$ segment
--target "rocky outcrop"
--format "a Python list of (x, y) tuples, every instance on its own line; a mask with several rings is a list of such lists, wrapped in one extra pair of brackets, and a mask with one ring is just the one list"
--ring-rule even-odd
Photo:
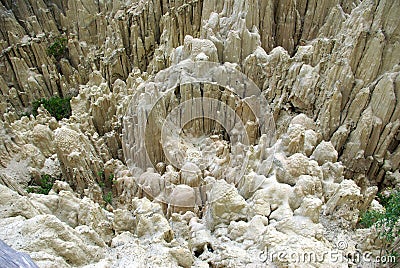
[[(126, 80), (135, 68), (153, 73), (175, 64), (178, 57), (185, 58), (189, 49), (200, 52), (191, 52), (193, 57), (202, 52), (211, 61), (240, 63), (244, 72), (263, 90), (267, 92), (276, 120), (283, 116), (283, 109), (293, 116), (300, 112), (306, 113), (318, 121), (318, 128), (326, 141), (332, 140), (341, 160), (346, 163), (346, 179), (365, 172), (373, 184), (380, 184), (397, 169), (397, 113), (395, 108), (397, 68), (392, 56), (397, 53), (396, 37), (398, 33), (395, 21), (388, 18), (399, 8), (396, 3), (371, 1), (359, 2), (325, 1), (319, 3), (306, 1), (270, 2), (243, 2), (227, 1), (223, 3), (196, 1), (188, 1), (183, 4), (166, 1), (160, 3), (145, 1), (132, 5), (123, 1), (87, 5), (80, 1), (73, 1), (68, 3), (22, 2), (18, 4), (5, 1), (2, 5), (3, 27), (1, 91), (6, 98), (2, 103), (2, 116), (7, 110), (21, 113), (36, 99), (53, 95), (70, 96), (82, 91), (79, 86), (88, 82), (93, 71), (102, 76), (112, 92), (116, 88), (126, 88), (121, 82), (113, 85), (115, 81)], [(96, 130), (100, 135), (105, 135), (107, 145), (112, 148), (113, 157), (122, 159), (121, 142), (117, 134), (122, 128), (110, 125), (117, 133), (110, 132), (102, 126), (101, 121), (109, 122), (116, 111), (97, 108), (106, 106), (115, 107), (110, 95), (98, 100), (92, 108)], [(67, 40), (67, 53), (59, 61), (45, 51), (54, 38), (62, 34)], [(351, 141), (362, 139), (359, 131), (369, 128), (357, 123), (363, 118), (369, 106), (372, 110), (373, 121), (364, 123), (377, 126), (373, 132), (363, 134), (372, 138), (365, 144), (358, 144)], [(389, 103), (385, 109), (378, 105), (382, 102)]]

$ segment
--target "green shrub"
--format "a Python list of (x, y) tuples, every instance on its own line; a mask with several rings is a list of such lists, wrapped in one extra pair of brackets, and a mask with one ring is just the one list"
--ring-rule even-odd
[(28, 193), (35, 193), (47, 195), (50, 191), (51, 190), (56, 179), (48, 174), (45, 174), (41, 176), (40, 184), (39, 185), (31, 186), (28, 187), (27, 190)]
[(365, 212), (361, 215), (360, 221), (360, 225), (368, 228), (374, 226), (378, 230), (380, 238), (383, 240), (384, 244), (382, 250), (384, 253), (389, 254), (393, 256), (397, 256), (399, 250), (398, 246), (400, 234), (400, 190), (392, 190), (390, 195), (386, 196), (379, 194), (377, 195), (379, 200), (384, 207), (384, 211), (374, 211), (370, 210)]
[(47, 51), (47, 52), (49, 56), (53, 56), (58, 60), (60, 60), (64, 55), (66, 51), (67, 38), (59, 37), (55, 39), (55, 40), (52, 44), (48, 46)]
[(364, 212), (360, 218), (360, 224), (362, 227), (369, 228), (375, 224), (382, 215), (382, 212), (371, 210)]
[(109, 176), (109, 180), (112, 184), (114, 181), (114, 176), (115, 178), (114, 174), (110, 174)]
[(386, 207), (391, 197), (391, 195), (386, 195), (382, 193), (378, 193), (377, 196), (377, 198), (379, 202), (382, 206)]
[(35, 116), (37, 116), (37, 110), (42, 104), (46, 110), (54, 117), (58, 120), (60, 120), (63, 118), (68, 118), (70, 117), (72, 112), (71, 110), (70, 99), (72, 98), (63, 98), (56, 96), (54, 96), (48, 99), (43, 99), (33, 102), (32, 113)]
[(112, 202), (112, 192), (108, 192), (107, 194), (103, 195), (103, 199), (106, 203), (111, 204)]

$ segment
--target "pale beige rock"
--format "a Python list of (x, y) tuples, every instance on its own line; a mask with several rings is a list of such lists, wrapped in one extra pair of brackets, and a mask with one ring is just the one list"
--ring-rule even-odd
[(181, 181), (182, 183), (191, 187), (196, 187), (200, 186), (200, 184), (202, 177), (202, 173), (198, 166), (195, 164), (190, 162), (186, 162), (182, 167), (180, 173), (181, 171)]
[(311, 159), (313, 159), (317, 161), (319, 165), (323, 165), (327, 162), (332, 162), (332, 163), (336, 162), (338, 158), (338, 154), (331, 142), (328, 142), (322, 141), (315, 149), (312, 155), (311, 154)]
[(296, 153), (285, 159), (283, 163), (284, 167), (283, 167), (285, 172), (278, 175), (276, 179), (280, 182), (289, 184), (290, 185), (295, 185), (297, 180), (299, 176), (304, 175), (316, 176), (317, 177), (322, 178), (322, 171), (318, 165), (316, 161), (308, 159), (306, 156), (300, 153)]
[(212, 241), (214, 240), (211, 233), (204, 225), (202, 227), (205, 229), (195, 229), (194, 224), (191, 224), (191, 237), (189, 241), (190, 248), (192, 249), (192, 252), (201, 251), (208, 251), (208, 250), (211, 246)]
[(118, 178), (114, 181), (116, 181), (115, 186), (116, 198), (114, 198), (113, 202), (117, 202), (119, 207), (122, 208), (126, 208), (130, 206), (131, 204), (132, 199), (137, 196), (140, 196), (140, 188), (137, 184), (135, 179), (127, 174), (120, 175), (122, 176)]
[(306, 196), (302, 201), (302, 202), (299, 208), (298, 208), (294, 211), (294, 215), (297, 215), (309, 217), (314, 223), (318, 223), (319, 222), (319, 218), (322, 207), (322, 202), (319, 198), (315, 197), (310, 197)]
[(311, 110), (312, 105), (315, 101), (315, 90), (316, 84), (319, 79), (318, 69), (316, 69), (309, 65), (303, 64), (300, 69), (296, 80), (293, 86), (288, 99), (292, 102), (295, 107), (300, 108), (304, 110)]
[(161, 267), (165, 266), (172, 267), (182, 267), (181, 264), (186, 266), (191, 263), (192, 256), (186, 247), (181, 247), (175, 243), (171, 243), (169, 247), (165, 247), (165, 243), (154, 241), (143, 240), (139, 239), (129, 232), (123, 232), (115, 237), (112, 241), (108, 257), (101, 261), (85, 267), (102, 267), (106, 266), (121, 267), (132, 266), (143, 267), (149, 265), (153, 267)]
[(21, 196), (4, 185), (0, 184), (0, 193), (1, 199), (0, 208), (2, 212), (0, 217), (4, 219), (6, 218), (20, 216), (27, 218), (31, 218), (39, 214), (41, 214), (39, 210), (37, 210), (30, 200), (26, 197)]
[(143, 190), (144, 196), (152, 200), (157, 198), (161, 193), (164, 187), (162, 180), (162, 178), (160, 174), (156, 173), (151, 169), (147, 170), (149, 171), (143, 173), (137, 180), (138, 184), (141, 188)]
[(174, 248), (170, 250), (171, 255), (177, 260), (178, 264), (179, 265), (186, 268), (188, 267), (192, 267), (193, 261), (193, 256), (189, 250), (185, 248)]
[(119, 209), (117, 209), (113, 211), (114, 216), (113, 223), (113, 228), (117, 233), (121, 233), (125, 231), (130, 231), (131, 233), (135, 233), (135, 223), (136, 225), (135, 219), (133, 215), (130, 211)]
[(49, 194), (56, 193), (58, 194), (61, 190), (66, 191), (73, 192), (73, 190), (69, 185), (69, 184), (63, 181), (56, 180), (53, 185), (51, 190)]
[(60, 161), (63, 172), (71, 186), (79, 192), (81, 192), (91, 183), (95, 182), (98, 173), (101, 169), (102, 160), (97, 155), (96, 150), (85, 135), (67, 127), (63, 127), (55, 130), (55, 143), (57, 155)]
[(303, 201), (304, 198), (313, 196), (314, 197), (318, 198), (322, 198), (323, 189), (322, 184), (319, 178), (307, 175), (301, 175), (295, 185), (292, 192), (291, 193), (288, 201), (291, 208), (294, 210), (298, 208), (302, 205)]
[(322, 139), (321, 134), (314, 131), (315, 130), (307, 129), (304, 133), (304, 154), (309, 157), (312, 153), (317, 145), (321, 140)]
[(323, 185), (323, 195), (326, 201), (331, 197), (339, 186), (339, 185), (344, 179), (344, 166), (337, 162), (335, 163), (327, 162), (322, 166), (323, 174), (322, 187)]
[(32, 144), (26, 144), (21, 147), (21, 153), (20, 151), (21, 158), (28, 161), (28, 162), (31, 167), (39, 169), (43, 167), (46, 159), (42, 152), (41, 152), (39, 148), (38, 148)]
[(306, 115), (304, 114), (300, 114), (293, 117), (293, 118), (290, 123), (290, 125), (296, 125), (294, 124), (302, 125), (307, 130), (315, 130), (316, 126), (314, 121)]
[(88, 198), (84, 197), (79, 204), (79, 209), (77, 217), (79, 225), (86, 225), (90, 227), (97, 232), (102, 239), (107, 243), (109, 243), (114, 235), (112, 221), (108, 212), (101, 208), (99, 204), (94, 202)]
[(164, 216), (160, 206), (161, 205), (150, 202), (148, 199), (144, 198), (142, 199), (136, 199), (132, 200), (133, 210), (133, 214), (136, 219), (136, 233), (138, 237), (142, 237), (156, 241), (165, 241), (170, 242), (173, 238), (173, 233), (171, 228), (168, 222)]
[[(332, 246), (327, 240), (322, 239), (323, 229), (323, 225), (313, 223), (309, 218), (301, 216), (297, 216), (281, 221), (279, 225), (273, 226), (269, 225), (260, 242), (264, 244), (265, 254), (268, 247), (268, 252), (278, 254), (279, 252), (292, 253), (315, 252), (319, 259), (322, 260), (321, 267), (328, 266), (334, 264), (328, 259), (324, 259), (322, 256), (324, 251), (330, 251)], [(297, 259), (292, 259), (287, 255), (283, 255), (281, 259), (276, 259), (273, 263), (280, 267), (291, 262), (294, 266)], [(338, 265), (337, 261), (334, 265)], [(343, 263), (339, 262), (339, 266)], [(265, 257), (265, 255), (259, 255)]]
[(243, 197), (238, 194), (237, 189), (233, 185), (229, 184), (223, 180), (217, 180), (212, 186), (210, 192), (207, 192), (207, 199), (209, 203), (206, 209), (206, 217), (209, 228), (213, 229), (220, 224), (229, 224), (231, 221), (239, 219), (242, 217), (246, 217), (247, 208), (247, 204)]
[(53, 143), (54, 135), (50, 128), (47, 126), (43, 126), (45, 125), (38, 124), (33, 128), (32, 133), (32, 141), (35, 146), (39, 148), (46, 158), (49, 157), (55, 153), (55, 151)]
[(11, 190), (16, 192), (21, 195), (26, 195), (26, 190), (16, 181), (11, 177), (6, 174), (1, 174), (0, 172), (0, 184), (1, 184), (7, 187)]
[(175, 64), (182, 60), (189, 58), (193, 60), (202, 60), (215, 62), (218, 61), (217, 49), (212, 41), (205, 39), (200, 39), (194, 38), (189, 35), (185, 37), (183, 47), (179, 47), (175, 50), (175, 54), (172, 55), (172, 63)]
[(196, 205), (196, 199), (199, 199), (200, 197), (196, 197), (196, 191), (188, 185), (181, 184), (174, 187), (168, 199), (169, 202), (168, 207), (168, 213), (173, 213), (180, 212), (184, 213), (187, 211), (192, 211), (195, 209)]
[(238, 241), (236, 242), (242, 243), (246, 241), (245, 243), (251, 243), (258, 240), (258, 239), (265, 231), (268, 224), (268, 218), (260, 215), (256, 215), (256, 216), (252, 218), (249, 222), (238, 221), (233, 221), (228, 227), (228, 237), (233, 240)]
[(285, 151), (291, 154), (304, 151), (305, 133), (305, 129), (302, 125), (296, 124), (290, 124), (286, 135), (285, 134), (282, 140), (282, 143), (285, 147)]
[(75, 196), (73, 192), (60, 190), (57, 195), (50, 195), (48, 196), (40, 194), (31, 194), (31, 199), (34, 205), (39, 208), (47, 214), (51, 214), (56, 216), (57, 218), (66, 223), (74, 229), (78, 224), (78, 219), (79, 203), (80, 199)]
[(39, 215), (27, 220), (20, 216), (6, 219), (0, 221), (1, 229), (1, 239), (17, 249), (22, 249), (26, 251), (36, 253), (33, 260), (39, 262), (43, 261), (46, 262), (50, 258), (54, 258), (56, 263), (62, 264), (61, 267), (69, 267), (68, 263), (72, 265), (83, 265), (98, 260), (104, 256), (104, 248), (96, 245), (95, 241), (91, 241), (87, 243), (79, 237), (79, 233), (61, 221), (56, 217), (52, 215)]
[(339, 185), (332, 197), (327, 201), (326, 206), (324, 210), (324, 215), (332, 215), (350, 223), (351, 225), (355, 225), (358, 220), (359, 207), (362, 205), (361, 201), (363, 197), (360, 192), (360, 188), (356, 185), (354, 181), (348, 180), (343, 180)]
[(263, 184), (267, 179), (266, 177), (262, 175), (258, 175), (258, 174), (254, 172), (250, 172), (249, 174), (244, 176), (240, 181), (237, 187), (240, 194), (246, 199), (250, 198), (255, 192), (263, 186)]
[(289, 205), (289, 198), (293, 188), (286, 184), (277, 182), (276, 178), (270, 177), (264, 182), (263, 189), (257, 190), (249, 201), (250, 205), (248, 211), (249, 217), (253, 217), (255, 215), (260, 215), (268, 217), (269, 220), (273, 219), (278, 221), (287, 217), (291, 217), (293, 214), (292, 210)]

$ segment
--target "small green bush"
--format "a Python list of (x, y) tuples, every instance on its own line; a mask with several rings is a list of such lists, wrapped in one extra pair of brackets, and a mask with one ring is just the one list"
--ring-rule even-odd
[(115, 178), (114, 174), (110, 174), (109, 176), (109, 180), (112, 184), (114, 181), (114, 176)]
[(103, 199), (106, 203), (111, 204), (112, 202), (112, 192), (108, 192), (107, 194), (103, 195)]
[(67, 39), (62, 37), (57, 37), (52, 44), (48, 46), (47, 51), (47, 52), (49, 56), (53, 56), (58, 60), (60, 60), (64, 55), (66, 51), (66, 49)]
[(375, 226), (379, 233), (380, 238), (383, 240), (384, 244), (382, 251), (387, 254), (394, 256), (398, 256), (398, 245), (400, 234), (400, 190), (392, 190), (389, 196), (385, 196), (379, 193), (377, 196), (379, 200), (384, 207), (384, 212), (368, 210), (362, 214), (359, 222), (361, 226), (369, 228), (370, 227)]
[(382, 212), (371, 210), (364, 212), (360, 218), (360, 224), (362, 227), (369, 228), (375, 224), (382, 215)]
[(47, 195), (50, 191), (51, 190), (56, 179), (48, 174), (45, 174), (41, 176), (40, 184), (35, 186), (30, 186), (27, 188), (27, 192), (30, 193), (35, 193)]
[(382, 193), (378, 193), (377, 196), (379, 202), (382, 206), (386, 207), (391, 197), (391, 193), (390, 195), (386, 195)]
[(40, 106), (43, 105), (46, 110), (54, 117), (58, 120), (60, 120), (64, 118), (69, 118), (72, 114), (70, 102), (71, 98), (63, 98), (56, 96), (54, 96), (48, 99), (41, 99), (37, 101), (33, 102), (32, 109), (32, 114), (37, 117), (37, 111)]

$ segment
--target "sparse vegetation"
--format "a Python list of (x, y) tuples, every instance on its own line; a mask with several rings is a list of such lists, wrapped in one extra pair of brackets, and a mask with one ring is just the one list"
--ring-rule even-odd
[(104, 170), (102, 170), (97, 172), (98, 180), (98, 184), (102, 190), (103, 192), (106, 185), (105, 184)]
[(107, 203), (110, 204), (112, 203), (112, 192), (108, 192), (107, 194), (103, 195), (103, 199), (106, 203), (107, 205)]
[(28, 193), (35, 193), (47, 195), (50, 191), (51, 190), (56, 179), (48, 174), (45, 174), (41, 176), (41, 177), (39, 185), (35, 185), (35, 184), (28, 187), (27, 190)]
[(61, 37), (57, 37), (52, 44), (48, 46), (47, 51), (48, 55), (50, 56), (54, 56), (56, 60), (60, 60), (65, 54), (67, 47), (66, 48), (67, 40), (68, 39)]
[(55, 96), (48, 99), (43, 99), (33, 102), (32, 107), (32, 113), (35, 117), (36, 116), (38, 115), (37, 111), (41, 104), (53, 117), (54, 117), (58, 120), (60, 120), (64, 118), (69, 118), (71, 115), (71, 104), (70, 102), (71, 98), (63, 98), (56, 96)]
[(113, 196), (112, 197), (112, 192), (110, 191), (107, 192), (108, 187), (106, 187), (106, 183), (108, 184), (113, 182), (114, 176), (113, 174), (110, 174), (107, 182), (104, 170), (102, 170), (97, 173), (98, 177), (98, 184), (100, 187), (103, 193), (103, 201), (105, 202), (105, 206), (108, 204), (112, 204), (112, 200)]
[(72, 98), (63, 98), (56, 96), (54, 96), (48, 99), (43, 99), (33, 102), (32, 113), (35, 116), (37, 116), (37, 111), (40, 106), (43, 105), (46, 110), (54, 117), (58, 120), (60, 120), (64, 118), (69, 118), (71, 115), (71, 110), (70, 99)]
[(360, 221), (360, 225), (368, 228), (374, 226), (378, 230), (380, 238), (382, 239), (384, 243), (381, 251), (381, 255), (384, 254), (394, 256), (397, 258), (399, 254), (400, 242), (399, 238), (400, 236), (400, 190), (391, 190), (389, 195), (378, 194), (377, 196), (380, 202), (384, 207), (384, 211), (375, 211), (369, 210), (365, 212), (361, 215)]

